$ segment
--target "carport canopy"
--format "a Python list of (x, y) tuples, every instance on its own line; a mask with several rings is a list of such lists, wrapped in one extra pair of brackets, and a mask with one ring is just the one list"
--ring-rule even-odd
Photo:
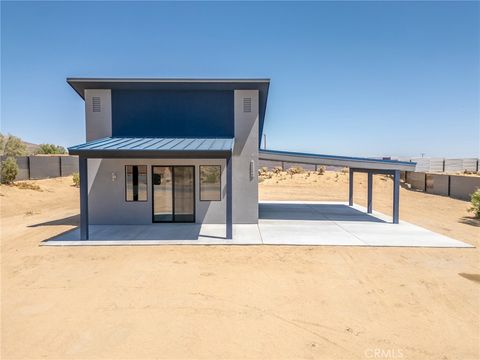
[(392, 215), (393, 223), (399, 224), (399, 203), (400, 181), (400, 171), (414, 171), (416, 163), (393, 160), (341, 156), (318, 154), (269, 150), (259, 150), (259, 160), (287, 162), (302, 164), (327, 165), (334, 166), (349, 167), (349, 205), (353, 207), (353, 190), (354, 172), (366, 172), (368, 177), (367, 188), (367, 212), (372, 214), (373, 206), (372, 207), (373, 200), (373, 175), (378, 174), (393, 175), (393, 200)]

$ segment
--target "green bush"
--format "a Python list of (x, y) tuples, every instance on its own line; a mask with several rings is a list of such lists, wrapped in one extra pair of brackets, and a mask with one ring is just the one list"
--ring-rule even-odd
[(480, 188), (475, 191), (475, 192), (471, 194), (471, 208), (469, 208), (468, 212), (473, 212), (475, 217), (478, 218), (480, 218)]
[(36, 150), (36, 154), (64, 154), (67, 152), (65, 148), (64, 147), (52, 144), (40, 144), (38, 149)]
[(73, 183), (75, 187), (79, 187), (80, 185), (80, 176), (78, 172), (74, 172), (72, 176)]
[(25, 144), (21, 139), (15, 136), (11, 135), (9, 135), (5, 143), (4, 151), (4, 155), (8, 157), (23, 156), (27, 155), (27, 148)]
[(1, 167), (1, 182), (7, 184), (12, 183), (15, 179), (18, 173), (19, 168), (14, 157), (9, 157), (4, 161), (2, 162)]

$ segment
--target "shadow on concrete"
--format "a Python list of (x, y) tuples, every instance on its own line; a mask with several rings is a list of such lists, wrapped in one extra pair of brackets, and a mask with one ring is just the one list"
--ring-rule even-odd
[(78, 214), (71, 216), (60, 219), (53, 220), (41, 223), (36, 224), (28, 225), (28, 227), (52, 226), (67, 225), (78, 226), (80, 222), (80, 216), (81, 215)]
[[(41, 243), (45, 243), (52, 240), (56, 240), (60, 238), (70, 237), (74, 237), (76, 236), (72, 234), (76, 234), (74, 233), (79, 232), (79, 228), (75, 228), (67, 230), (66, 230), (58, 234), (52, 236), (48, 238), (41, 241), (39, 242)], [(36, 225), (39, 226), (41, 225)]]
[(288, 220), (311, 221), (359, 221), (368, 222), (384, 223), (386, 222), (376, 217), (358, 210), (346, 205), (340, 204), (288, 204), (278, 203), (274, 204), (266, 203), (259, 203), (259, 219), (270, 220)]
[[(173, 241), (178, 240), (192, 240), (194, 241), (205, 238), (218, 239), (224, 240), (223, 229), (220, 230), (218, 235), (217, 232), (211, 233), (201, 233), (201, 224), (181, 223), (176, 224), (168, 223), (163, 224), (137, 225), (90, 225), (89, 230), (89, 240), (100, 241), (108, 241), (153, 240), (157, 241), (165, 240), (169, 240)], [(72, 230), (69, 230), (43, 241), (76, 241), (80, 240), (80, 230), (77, 228)]]

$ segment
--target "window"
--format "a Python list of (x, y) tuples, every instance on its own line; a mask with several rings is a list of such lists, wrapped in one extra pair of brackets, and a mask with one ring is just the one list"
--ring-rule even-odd
[(125, 191), (126, 201), (147, 201), (147, 165), (127, 165), (125, 168), (126, 175), (125, 180)]
[(200, 166), (200, 201), (221, 201), (221, 165), (209, 165), (207, 166)]

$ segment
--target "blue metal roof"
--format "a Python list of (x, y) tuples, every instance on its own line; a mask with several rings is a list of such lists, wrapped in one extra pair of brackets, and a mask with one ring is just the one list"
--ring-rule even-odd
[(290, 162), (294, 163), (319, 164), (350, 167), (360, 169), (393, 170), (414, 171), (416, 163), (393, 160), (389, 160), (355, 157), (330, 155), (295, 152), (272, 150), (259, 150), (259, 159), (265, 160)]
[(108, 157), (114, 155), (117, 157), (126, 156), (131, 157), (149, 155), (173, 155), (189, 153), (192, 155), (199, 154), (227, 154), (232, 152), (234, 143), (234, 138), (167, 138), (111, 137), (107, 137), (67, 148), (71, 155), (99, 157)]

